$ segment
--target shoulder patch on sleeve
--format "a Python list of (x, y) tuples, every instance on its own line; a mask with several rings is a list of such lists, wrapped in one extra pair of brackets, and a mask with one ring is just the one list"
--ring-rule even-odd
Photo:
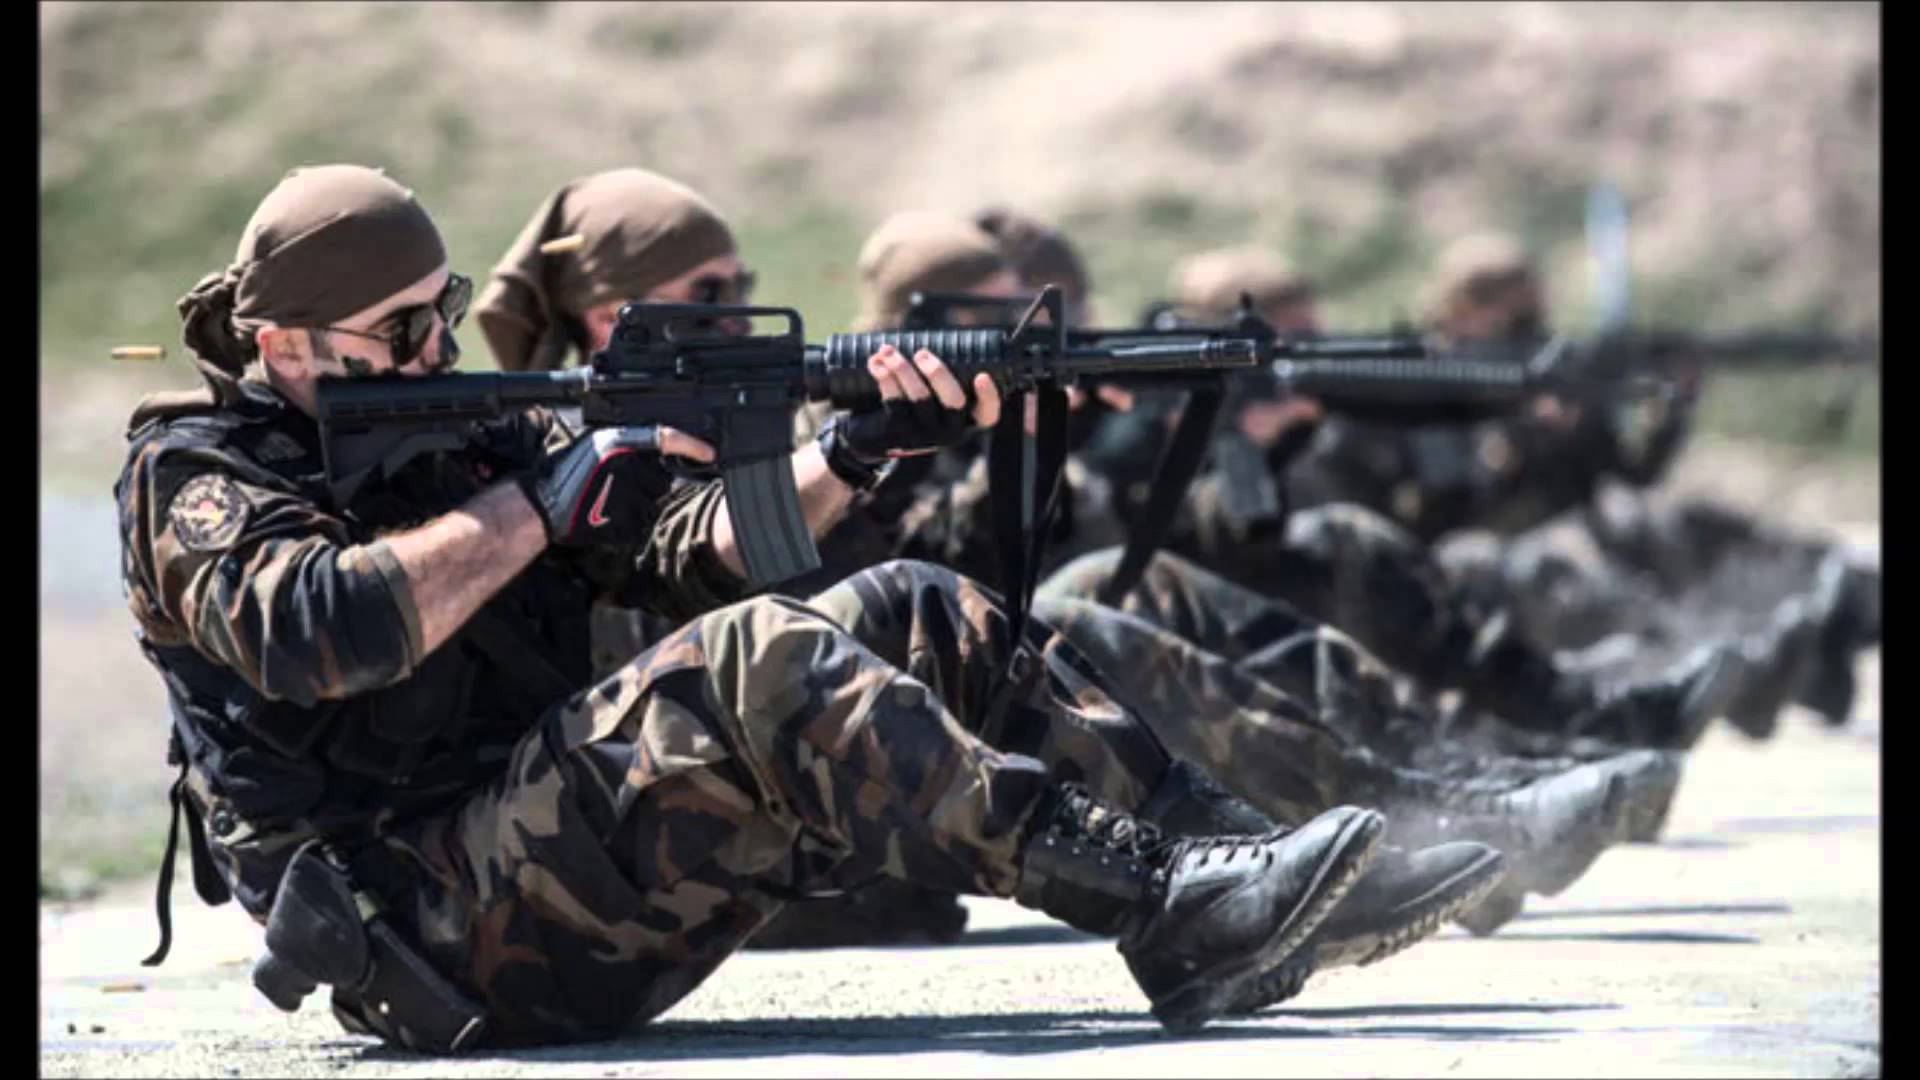
[(170, 502), (168, 515), (171, 527), (186, 548), (199, 551), (216, 551), (228, 547), (239, 537), (248, 517), (250, 504), (235, 482), (224, 474), (208, 473), (194, 478), (182, 486)]

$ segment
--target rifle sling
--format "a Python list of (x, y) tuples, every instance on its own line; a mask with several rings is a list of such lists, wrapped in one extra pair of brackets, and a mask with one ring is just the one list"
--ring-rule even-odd
[(1134, 588), (1163, 541), (1206, 454), (1224, 398), (1222, 387), (1203, 387), (1191, 391), (1176, 429), (1156, 465), (1146, 507), (1128, 523), (1126, 544), (1120, 562), (1096, 595), (1100, 604), (1117, 605)]
[(1025, 394), (1010, 394), (988, 444), (989, 495), (1002, 589), (1008, 620), (1008, 660), (989, 699), (984, 724), (992, 724), (1026, 683), (1033, 666), (1026, 645), (1026, 628), (1051, 523), (1058, 505), (1059, 481), (1066, 457), (1068, 410), (1065, 392), (1055, 385), (1036, 389), (1037, 421), (1035, 436), (1029, 440), (1025, 431)]

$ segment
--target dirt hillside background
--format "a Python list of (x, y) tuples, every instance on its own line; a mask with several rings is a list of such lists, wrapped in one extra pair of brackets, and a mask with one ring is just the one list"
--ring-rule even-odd
[[(153, 865), (163, 831), (162, 698), (132, 646), (117, 591), (110, 488), (126, 411), (146, 388), (188, 384), (172, 304), (202, 273), (223, 266), (253, 205), (290, 166), (341, 160), (381, 166), (416, 190), (449, 237), (457, 269), (482, 276), (547, 191), (582, 172), (639, 163), (695, 184), (734, 216), (766, 301), (800, 307), (815, 333), (841, 327), (853, 310), (851, 262), (865, 233), (892, 210), (1012, 203), (1063, 223), (1091, 260), (1098, 308), (1117, 321), (1163, 290), (1168, 263), (1187, 250), (1250, 239), (1275, 245), (1324, 284), (1333, 326), (1361, 330), (1404, 314), (1435, 249), (1470, 228), (1511, 228), (1545, 253), (1559, 321), (1578, 331), (1590, 315), (1582, 216), (1591, 184), (1613, 183), (1631, 206), (1635, 319), (1724, 331), (1769, 327), (1879, 334), (1881, 69), (1878, 4), (799, 4), (49, 4), (41, 10), (42, 890), (68, 894)], [(1811, 525), (1878, 523), (1879, 380), (1819, 371), (1717, 382), (1706, 409), (1707, 432), (1677, 480)], [(156, 368), (114, 367), (106, 350), (125, 342), (166, 343), (174, 357)]]

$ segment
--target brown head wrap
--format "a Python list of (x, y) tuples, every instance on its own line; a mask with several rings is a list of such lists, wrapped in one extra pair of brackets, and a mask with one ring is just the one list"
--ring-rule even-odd
[(1059, 231), (1037, 220), (1006, 208), (997, 207), (981, 211), (974, 216), (974, 222), (997, 240), (1002, 250), (1024, 282), (1036, 288), (1051, 283), (1061, 286), (1068, 308), (1083, 312), (1091, 288), (1085, 266), (1077, 252)]
[(865, 242), (858, 258), (860, 309), (854, 328), (866, 330), (897, 326), (904, 317), (912, 292), (967, 291), (1011, 266), (991, 236), (962, 218), (936, 213), (904, 212), (887, 219)]
[[(589, 352), (583, 319), (587, 310), (608, 301), (636, 299), (714, 258), (735, 252), (734, 236), (717, 209), (685, 185), (641, 168), (624, 168), (594, 174), (563, 185), (541, 204), (498, 263), (475, 308), (475, 316), (502, 370), (551, 369), (562, 366), (569, 346)], [(548, 254), (540, 249), (551, 240), (579, 236), (578, 246)]]
[(232, 265), (226, 271), (208, 274), (176, 305), (183, 322), (182, 337), (203, 377), (222, 400), (231, 400), (239, 373), (258, 355), (254, 331), (264, 325), (318, 328), (369, 308), (423, 279), (446, 263), (447, 252), (435, 225), (410, 192), (377, 170), (351, 164), (293, 169), (263, 200), (246, 226)]
[(1262, 310), (1296, 303), (1312, 298), (1312, 286), (1308, 279), (1290, 269), (1280, 257), (1267, 249), (1249, 246), (1210, 251), (1184, 259), (1174, 269), (1170, 281), (1178, 306), (1196, 316), (1228, 316), (1238, 310), (1242, 293), (1250, 294), (1255, 307)]
[(1440, 324), (1456, 306), (1481, 303), (1504, 296), (1511, 290), (1536, 280), (1535, 266), (1525, 247), (1513, 237), (1502, 233), (1486, 232), (1463, 237), (1444, 249), (1438, 261), (1435, 274), (1422, 297), (1421, 308), (1429, 324)]

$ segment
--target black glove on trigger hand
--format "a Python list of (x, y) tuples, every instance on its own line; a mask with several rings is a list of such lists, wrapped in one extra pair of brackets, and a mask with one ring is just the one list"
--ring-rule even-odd
[(524, 491), (540, 515), (551, 543), (568, 546), (645, 542), (651, 533), (657, 516), (657, 502), (669, 492), (673, 481), (659, 459), (657, 430), (651, 426), (594, 429), (566, 447), (549, 454), (537, 468), (519, 477)]
[(972, 398), (970, 393), (967, 401), (961, 408), (948, 408), (936, 396), (917, 401), (904, 398), (880, 401), (877, 406), (846, 414), (841, 426), (840, 438), (848, 451), (870, 464), (878, 464), (897, 454), (911, 454), (946, 448), (963, 440), (976, 426), (972, 413)]

